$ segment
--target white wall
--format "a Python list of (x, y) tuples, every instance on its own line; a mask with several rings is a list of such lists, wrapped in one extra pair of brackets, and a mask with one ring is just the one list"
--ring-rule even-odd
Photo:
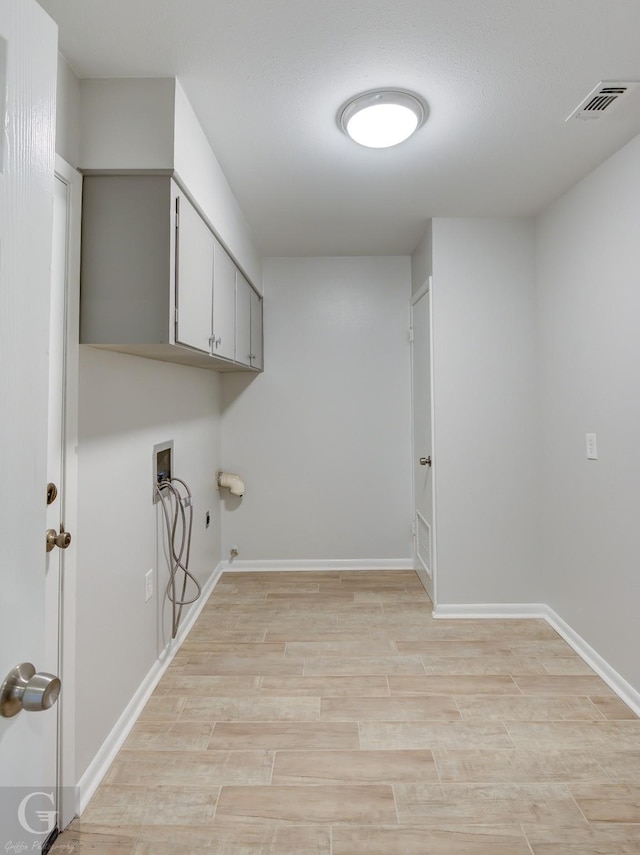
[[(79, 514), (77, 539), (77, 671), (76, 675), (77, 771), (79, 779), (149, 670), (154, 664), (170, 633), (170, 612), (166, 607), (161, 621), (158, 604), (165, 601), (166, 567), (157, 556), (157, 507), (152, 504), (152, 451), (155, 444), (174, 439), (174, 474), (185, 479), (194, 494), (194, 524), (191, 566), (201, 582), (208, 578), (220, 560), (220, 503), (215, 488), (215, 471), (220, 461), (220, 376), (212, 372), (81, 347), (80, 351), (79, 428)], [(145, 604), (144, 575), (152, 567), (155, 571), (155, 597)], [(205, 510), (211, 511), (211, 527), (205, 530)]]
[[(539, 372), (543, 432), (538, 452), (544, 485), (542, 516), (545, 601), (633, 685), (640, 688), (640, 665), (637, 648), (640, 589), (638, 526), (640, 515), (640, 468), (637, 461), (640, 427), (640, 137), (636, 138), (541, 215), (538, 220)], [(586, 461), (584, 436), (588, 431), (597, 433), (599, 461)]]
[(62, 55), (59, 53), (57, 69), (56, 124), (56, 152), (73, 167), (77, 168), (79, 161), (80, 137), (79, 121), (80, 113), (80, 85), (78, 79)]
[(326, 258), (266, 259), (264, 267), (265, 303), (265, 373), (249, 381), (243, 374), (223, 377), (223, 465), (246, 479), (247, 492), (242, 502), (227, 499), (223, 517), (223, 558), (233, 544), (239, 546), (239, 559), (407, 559), (411, 557), (410, 372), (408, 333), (410, 289), (410, 259), (406, 257)]
[(439, 603), (489, 603), (538, 601), (537, 575), (539, 571), (535, 517), (537, 510), (535, 473), (540, 464), (536, 430), (534, 331), (535, 316), (534, 271), (534, 222), (526, 219), (433, 219), (433, 308), (435, 439), (434, 475), (437, 493), (437, 578)]
[(81, 79), (80, 84), (80, 120), (80, 166), (85, 170), (107, 171), (140, 170), (172, 170), (174, 153), (174, 124), (175, 78), (123, 78), (119, 79)]

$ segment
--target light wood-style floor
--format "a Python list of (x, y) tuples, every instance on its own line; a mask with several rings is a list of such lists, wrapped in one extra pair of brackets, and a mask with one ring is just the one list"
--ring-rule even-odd
[(62, 835), (52, 852), (110, 855), (168, 855), (208, 852), (218, 855), (546, 855), (626, 855), (640, 852), (640, 722), (543, 620), (434, 621), (428, 600), (414, 572), (374, 572), (225, 574), (81, 819)]

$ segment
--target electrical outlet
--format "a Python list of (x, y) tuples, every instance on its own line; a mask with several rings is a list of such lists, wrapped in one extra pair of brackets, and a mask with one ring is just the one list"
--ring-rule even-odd
[(145, 575), (145, 602), (148, 602), (152, 598), (153, 594), (153, 569), (150, 569)]
[(587, 459), (592, 460), (597, 460), (598, 458), (596, 439), (596, 435), (593, 433), (589, 434), (586, 434), (586, 453)]

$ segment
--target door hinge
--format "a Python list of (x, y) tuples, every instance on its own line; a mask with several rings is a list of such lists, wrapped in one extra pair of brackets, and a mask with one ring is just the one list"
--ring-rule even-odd
[(179, 227), (180, 207), (180, 199), (178, 196), (175, 201), (176, 202), (175, 207), (175, 221), (176, 229), (180, 228)]
[(412, 343), (414, 339), (413, 334), (413, 327), (410, 327), (409, 330), (409, 342)]
[(176, 307), (174, 311), (174, 324), (177, 329), (178, 323), (178, 308)]

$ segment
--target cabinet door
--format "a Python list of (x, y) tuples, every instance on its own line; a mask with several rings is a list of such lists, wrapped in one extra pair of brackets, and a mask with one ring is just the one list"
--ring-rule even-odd
[(252, 367), (262, 370), (264, 366), (263, 353), (263, 299), (251, 288), (251, 363)]
[(234, 263), (218, 241), (214, 238), (215, 243), (214, 256), (213, 299), (213, 324), (212, 329), (214, 341), (212, 351), (213, 355), (220, 356), (233, 360), (235, 356), (235, 286), (236, 268)]
[(251, 365), (251, 303), (253, 291), (245, 277), (238, 271), (236, 277), (236, 361), (247, 366)]
[(214, 236), (195, 209), (183, 195), (177, 198), (178, 212), (178, 225), (176, 231), (176, 305), (177, 313), (175, 338), (177, 342), (201, 351), (210, 352), (211, 321), (212, 315), (212, 289), (214, 262)]

